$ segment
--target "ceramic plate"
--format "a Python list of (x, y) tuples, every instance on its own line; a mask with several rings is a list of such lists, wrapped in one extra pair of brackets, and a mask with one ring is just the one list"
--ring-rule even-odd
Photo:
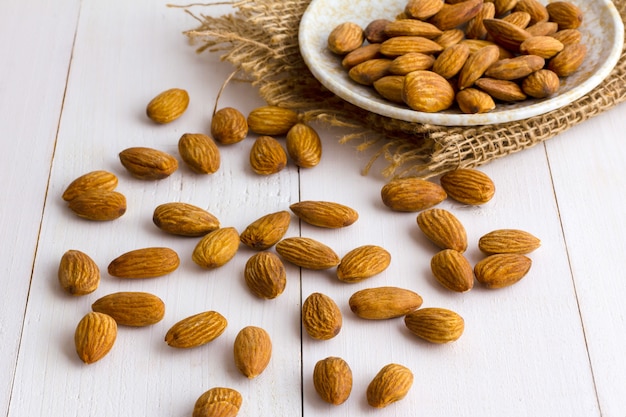
[(581, 97), (598, 85), (606, 78), (619, 59), (622, 49), (624, 37), (624, 25), (611, 0), (571, 0), (584, 12), (584, 21), (580, 29), (588, 51), (585, 61), (576, 73), (562, 79), (562, 85), (557, 95), (541, 100), (527, 100), (513, 104), (499, 104), (489, 113), (474, 115), (463, 114), (457, 110), (435, 113), (418, 112), (382, 99), (371, 87), (362, 86), (352, 81), (341, 65), (341, 58), (331, 53), (326, 46), (329, 33), (340, 23), (351, 21), (364, 27), (373, 20), (381, 18), (393, 19), (404, 10), (407, 0), (366, 1), (324, 0), (312, 0), (301, 21), (299, 32), (299, 45), (304, 61), (314, 75), (324, 86), (343, 99), (370, 112), (405, 121), (452, 126), (464, 126), (490, 124), (519, 120), (542, 114), (559, 108)]

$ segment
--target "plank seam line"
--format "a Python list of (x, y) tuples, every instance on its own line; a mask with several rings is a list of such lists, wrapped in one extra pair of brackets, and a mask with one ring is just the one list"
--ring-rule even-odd
[(564, 243), (566, 256), (571, 278), (582, 331), (590, 370), (592, 379), (593, 388), (600, 417), (604, 416), (600, 399), (593, 365), (590, 352), (587, 334), (584, 324), (578, 291), (574, 277), (574, 273), (572, 265), (571, 257), (567, 243), (567, 236), (566, 236), (560, 209), (559, 200), (556, 191), (550, 159), (546, 144), (544, 143), (543, 145), (552, 187), (554, 198), (556, 206), (561, 233)]

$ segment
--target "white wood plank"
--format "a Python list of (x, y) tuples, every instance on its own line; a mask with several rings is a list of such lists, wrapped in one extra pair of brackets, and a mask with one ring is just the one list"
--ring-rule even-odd
[(0, 351), (0, 415), (7, 412), (32, 269), (56, 134), (77, 19), (79, 2), (69, 1), (57, 4), (26, 0), (18, 2), (1, 2), (0, 7), (0, 50), (3, 54), (0, 69), (0, 91), (2, 95), (0, 102), (2, 150), (0, 154), (0, 192), (3, 196), (3, 203), (0, 209), (0, 229), (4, 240), (3, 249), (0, 253), (1, 277), (3, 296), (0, 305), (0, 335), (3, 340)]
[(626, 156), (622, 133), (626, 127), (624, 119), (625, 106), (620, 106), (571, 130), (571, 134), (550, 142), (547, 147), (558, 202), (578, 297), (602, 413), (606, 417), (618, 417), (626, 414), (626, 399), (623, 394), (626, 370), (626, 363), (623, 353), (626, 342), (626, 308), (623, 301), (626, 288), (622, 273), (626, 267), (624, 236), (626, 232), (626, 223), (623, 212), (626, 171), (624, 164)]

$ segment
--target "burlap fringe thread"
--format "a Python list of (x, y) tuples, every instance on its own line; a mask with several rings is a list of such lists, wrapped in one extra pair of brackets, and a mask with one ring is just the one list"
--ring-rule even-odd
[[(360, 148), (377, 147), (376, 158), (384, 157), (389, 164), (382, 174), (389, 176), (414, 176), (428, 178), (456, 168), (477, 167), (490, 161), (534, 146), (564, 131), (617, 105), (626, 99), (626, 61), (624, 50), (618, 63), (605, 82), (585, 96), (570, 105), (543, 115), (515, 122), (473, 127), (449, 127), (405, 122), (376, 115), (345, 102), (324, 88), (311, 74), (300, 55), (298, 43), (298, 31), (300, 20), (311, 0), (241, 0), (232, 2), (211, 3), (201, 5), (232, 4), (236, 12), (228, 15), (216, 17), (193, 13), (188, 7), (199, 5), (187, 5), (185, 10), (200, 22), (199, 28), (185, 32), (194, 43), (202, 43), (197, 52), (207, 51), (223, 53), (221, 58), (231, 63), (239, 73), (258, 88), (263, 99), (269, 104), (291, 108), (301, 113), (304, 121), (318, 121), (334, 126), (346, 127), (352, 133), (342, 136), (343, 143), (358, 138), (364, 141)], [(626, 0), (614, 0), (623, 20), (626, 15)]]

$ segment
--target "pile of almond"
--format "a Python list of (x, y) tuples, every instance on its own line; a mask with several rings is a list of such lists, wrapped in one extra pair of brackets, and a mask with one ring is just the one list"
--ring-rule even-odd
[(335, 27), (328, 36), (328, 49), (342, 58), (342, 64), (351, 79), (358, 84), (370, 86), (386, 100), (407, 106), (414, 110), (431, 113), (450, 109), (456, 105), (461, 112), (470, 114), (488, 112), (494, 109), (497, 103), (511, 103), (533, 98), (542, 99), (556, 94), (560, 87), (561, 78), (573, 74), (583, 62), (587, 51), (579, 30), (583, 17), (581, 10), (569, 1), (555, 1), (545, 5), (538, 0), (409, 0), (404, 11), (393, 20), (379, 19), (372, 21), (364, 28), (353, 22), (344, 22)]

